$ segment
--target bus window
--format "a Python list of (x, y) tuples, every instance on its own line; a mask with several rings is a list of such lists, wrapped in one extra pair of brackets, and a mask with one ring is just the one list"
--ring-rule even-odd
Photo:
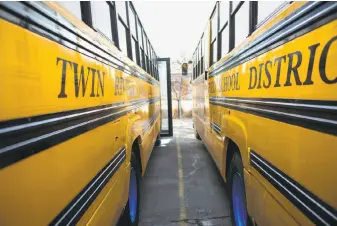
[(136, 55), (137, 48), (136, 41), (132, 38), (131, 42), (132, 44), (132, 57), (134, 62), (136, 63), (137, 61), (137, 55), (136, 57), (137, 53)]
[(82, 20), (81, 8), (80, 1), (60, 1), (59, 3), (75, 16), (79, 19)]
[(238, 6), (240, 3), (240, 1), (231, 1), (232, 3), (232, 12), (235, 11), (235, 10)]
[(215, 63), (217, 60), (217, 45), (216, 38), (211, 44), (211, 65)]
[(132, 8), (131, 9), (131, 4), (129, 4), (129, 14), (130, 30), (132, 35), (136, 38), (136, 17)]
[(235, 20), (236, 18), (235, 25), (235, 47), (242, 43), (248, 35), (249, 33), (249, 2), (244, 2), (235, 14)]
[(226, 26), (221, 32), (221, 57), (225, 57), (223, 56), (227, 55), (229, 48), (229, 37), (228, 26)]
[(130, 2), (129, 4), (129, 14), (130, 30), (131, 34), (132, 52), (132, 57), (134, 62), (138, 64), (139, 64), (138, 53), (139, 52), (138, 45), (137, 27), (137, 17), (134, 12), (134, 11), (132, 7)]
[(220, 16), (219, 14), (220, 18), (220, 29), (227, 23), (229, 15), (229, 2), (227, 1), (221, 1), (220, 4)]
[(205, 48), (204, 37), (203, 35), (200, 44), (201, 42), (201, 72), (205, 71), (204, 70), (204, 54)]
[(210, 59), (211, 57), (210, 61), (211, 65), (217, 61), (217, 39), (216, 41), (217, 34), (218, 28), (217, 30), (218, 25), (217, 8), (215, 8), (214, 12), (211, 19), (211, 40)]
[(122, 19), (125, 22), (127, 22), (126, 11), (126, 2), (122, 1), (115, 1), (116, 9), (116, 10), (118, 14)]
[(112, 41), (113, 41), (112, 31), (110, 11), (110, 7), (107, 2), (93, 1), (91, 3), (93, 25), (98, 31), (102, 33), (108, 38)]
[(220, 2), (220, 23), (219, 30), (220, 36), (221, 42), (220, 40), (221, 45), (220, 49), (221, 53), (220, 52), (221, 57), (225, 56), (228, 52), (229, 48), (229, 34), (228, 30), (229, 30), (228, 26), (229, 12), (229, 2), (227, 1), (223, 2)]
[(118, 26), (119, 46), (120, 50), (126, 54), (127, 56), (127, 50), (126, 33), (126, 29), (123, 23), (119, 20), (118, 21)]
[(257, 24), (259, 24), (263, 21), (279, 7), (285, 1), (259, 1), (258, 4), (258, 11)]

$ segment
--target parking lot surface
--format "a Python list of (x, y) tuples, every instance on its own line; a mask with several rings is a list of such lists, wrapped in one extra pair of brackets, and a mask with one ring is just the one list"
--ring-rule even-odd
[(228, 199), (223, 181), (214, 163), (202, 142), (194, 138), (193, 129), (191, 120), (174, 120), (174, 137), (162, 137), (160, 146), (154, 148), (145, 173), (141, 186), (140, 223), (141, 226), (157, 225), (183, 225), (214, 226), (226, 226), (231, 224)]

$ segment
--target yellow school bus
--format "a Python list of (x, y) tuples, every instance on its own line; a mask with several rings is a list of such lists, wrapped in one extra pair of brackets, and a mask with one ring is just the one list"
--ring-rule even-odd
[(115, 225), (118, 221), (122, 225), (137, 225), (139, 216), (139, 182), (145, 170), (153, 147), (160, 132), (160, 94), (157, 62), (157, 57), (148, 39), (134, 7), (131, 2), (0, 2), (0, 48), (1, 52), (0, 73), (0, 225)]
[(202, 139), (219, 170), (228, 187), (233, 225), (326, 225), (337, 225), (337, 106), (337, 2), (217, 2), (201, 38), (193, 55), (193, 118), (196, 137)]

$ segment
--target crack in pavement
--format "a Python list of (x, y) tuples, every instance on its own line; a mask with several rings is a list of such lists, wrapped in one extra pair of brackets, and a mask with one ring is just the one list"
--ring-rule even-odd
[(219, 219), (225, 219), (231, 217), (229, 216), (217, 216), (213, 217), (210, 217), (202, 219), (196, 218), (189, 219), (175, 220), (171, 220), (172, 223), (178, 223), (182, 222), (194, 225), (203, 226), (204, 226), (203, 221)]

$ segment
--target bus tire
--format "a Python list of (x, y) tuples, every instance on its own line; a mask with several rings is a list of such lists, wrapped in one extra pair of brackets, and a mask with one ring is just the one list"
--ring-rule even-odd
[(196, 129), (195, 127), (194, 130), (194, 134), (196, 139), (201, 140), (201, 138)]
[(247, 211), (247, 207), (246, 196), (244, 181), (243, 164), (239, 153), (235, 152), (231, 161), (229, 170), (228, 179), (228, 185), (230, 204), (230, 208), (232, 224), (236, 226), (243, 225), (249, 225), (250, 223)]
[(155, 146), (160, 146), (161, 144), (160, 136), (158, 135), (155, 142)]
[(121, 218), (118, 225), (123, 226), (137, 226), (139, 221), (139, 214), (140, 192), (140, 181), (141, 177), (140, 170), (136, 156), (132, 151), (131, 156), (130, 177), (130, 179), (128, 201), (126, 205), (125, 209)]

